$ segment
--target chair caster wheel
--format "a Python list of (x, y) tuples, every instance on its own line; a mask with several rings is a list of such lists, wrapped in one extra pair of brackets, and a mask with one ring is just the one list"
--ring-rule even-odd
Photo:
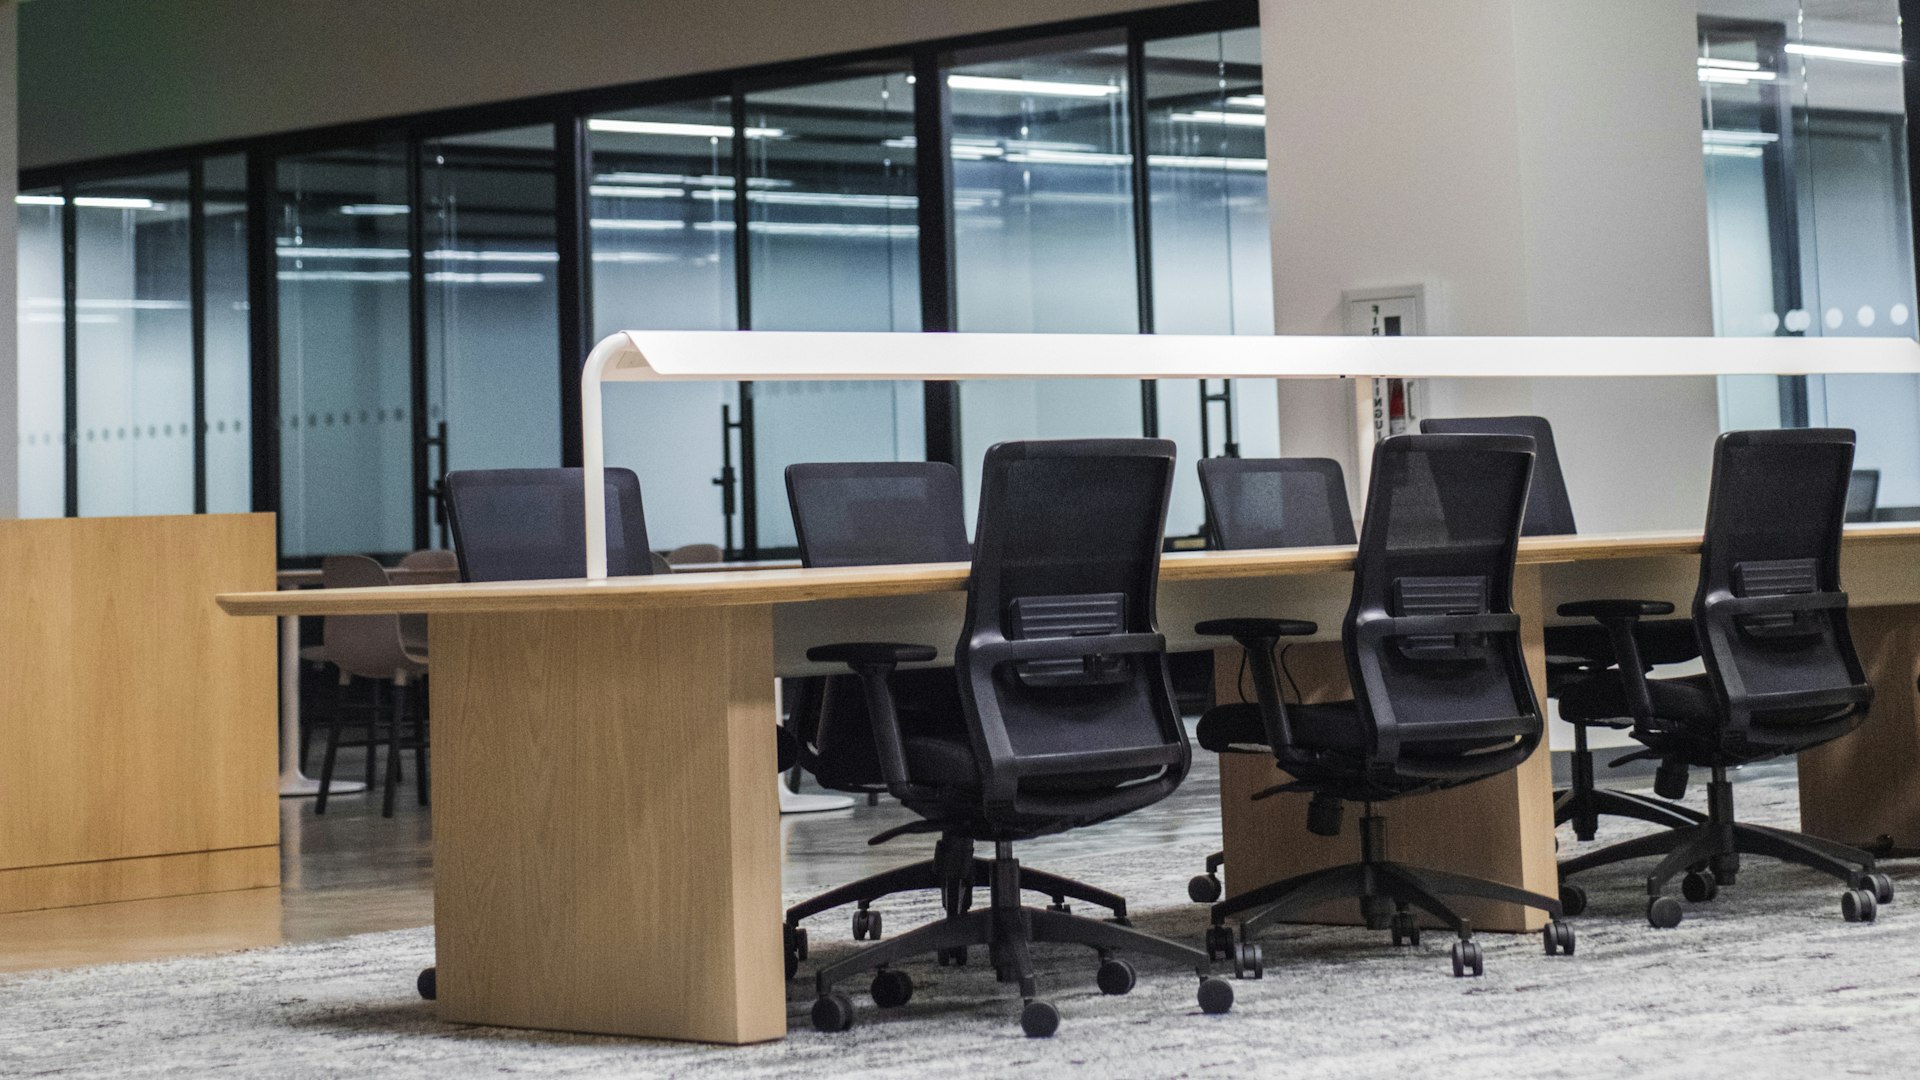
[(1262, 979), (1264, 975), (1263, 957), (1261, 948), (1258, 944), (1242, 942), (1233, 949), (1234, 974), (1237, 979)]
[(1562, 908), (1562, 914), (1569, 917), (1578, 916), (1586, 910), (1588, 899), (1585, 889), (1576, 883), (1564, 882), (1559, 887), (1559, 897)]
[(1033, 1000), (1026, 1003), (1021, 1013), (1020, 1022), (1024, 1033), (1031, 1038), (1047, 1038), (1053, 1036), (1058, 1029), (1060, 1018), (1058, 1011), (1051, 1003), (1040, 1000)]
[(811, 1011), (811, 1021), (816, 1030), (825, 1033), (835, 1033), (847, 1031), (853, 1026), (854, 1010), (851, 998), (843, 992), (831, 991), (816, 999)]
[(1048, 905), (1046, 910), (1064, 915), (1071, 915), (1071, 908), (1069, 904), (1063, 901), (1057, 901)]
[(1679, 926), (1683, 917), (1683, 909), (1678, 901), (1669, 896), (1657, 896), (1650, 899), (1647, 910), (1647, 918), (1652, 928), (1669, 929)]
[(416, 988), (421, 998), (430, 1001), (437, 1000), (437, 966), (431, 966), (419, 971), (416, 982)]
[(882, 918), (880, 912), (869, 909), (860, 909), (855, 911), (852, 917), (852, 933), (855, 940), (879, 940), (882, 932)]
[(1864, 889), (1844, 891), (1841, 898), (1841, 908), (1844, 919), (1848, 922), (1874, 922), (1877, 916), (1877, 904), (1874, 893)]
[(968, 964), (968, 949), (964, 946), (955, 947), (937, 950), (936, 955), (937, 964), (943, 967), (954, 966), (959, 967)]
[(1715, 875), (1711, 870), (1691, 871), (1683, 878), (1682, 893), (1687, 901), (1695, 903), (1710, 901), (1717, 897), (1720, 887)]
[(1480, 977), (1484, 971), (1484, 956), (1478, 943), (1470, 939), (1455, 941), (1451, 951), (1451, 960), (1455, 977)]
[(1197, 996), (1199, 1005), (1205, 1014), (1218, 1015), (1228, 1012), (1231, 1008), (1235, 997), (1233, 986), (1228, 980), (1215, 976), (1208, 976), (1201, 981)]
[(1874, 872), (1864, 872), (1856, 876), (1853, 887), (1873, 894), (1877, 905), (1884, 905), (1892, 902), (1894, 898), (1894, 888), (1890, 877), (1886, 874)]
[(1109, 958), (1102, 961), (1097, 970), (1096, 983), (1103, 994), (1114, 996), (1125, 995), (1134, 988), (1136, 981), (1135, 970), (1127, 961), (1115, 958)]
[(884, 1009), (904, 1006), (910, 1001), (914, 990), (912, 979), (906, 972), (892, 969), (884, 969), (876, 973), (870, 987), (870, 995), (876, 1006)]
[(1224, 925), (1213, 925), (1206, 931), (1206, 948), (1209, 960), (1225, 959), (1232, 956), (1235, 945), (1233, 932)]
[(1217, 902), (1223, 894), (1222, 882), (1215, 876), (1208, 873), (1191, 877), (1188, 886), (1188, 893), (1191, 900), (1198, 904), (1211, 904)]
[(1561, 920), (1556, 919), (1549, 921), (1543, 929), (1543, 939), (1546, 956), (1553, 956), (1557, 954), (1573, 955), (1576, 947), (1575, 931), (1572, 925)]
[(1409, 912), (1398, 912), (1393, 916), (1390, 928), (1394, 946), (1419, 946), (1421, 939), (1421, 932), (1415, 916)]

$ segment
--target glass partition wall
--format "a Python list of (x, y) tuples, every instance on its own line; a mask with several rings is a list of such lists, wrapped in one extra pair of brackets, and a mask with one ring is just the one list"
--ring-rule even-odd
[[(599, 336), (621, 329), (1266, 333), (1271, 329), (1258, 34), (1249, 0), (1223, 1), (1050, 29), (902, 48), (896, 55), (800, 64), (272, 138), (194, 155), (32, 176), (20, 199), (23, 511), (44, 514), (270, 510), (279, 513), (282, 557), (300, 565), (332, 552), (398, 553), (449, 542), (436, 481), (447, 469), (577, 464), (578, 363)], [(640, 473), (654, 545), (714, 544), (737, 558), (791, 553), (783, 468), (810, 460), (948, 460), (967, 468), (997, 439), (1163, 433), (1179, 442), (1183, 463), (1169, 532), (1194, 536), (1203, 523), (1191, 462), (1202, 454), (1273, 453), (1276, 410), (1270, 385), (1090, 381), (952, 385), (912, 382), (611, 384), (606, 391), (607, 460)]]

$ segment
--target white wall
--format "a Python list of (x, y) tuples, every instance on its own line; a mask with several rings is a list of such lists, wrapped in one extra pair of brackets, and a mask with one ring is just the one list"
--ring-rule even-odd
[(137, 0), (63, 0), (27, 5), (22, 13), (21, 159), (28, 167), (813, 57), (1159, 6), (1162, 0), (969, 0), (965, 3), (926, 3), (913, 0), (794, 0), (690, 4), (661, 0), (569, 0), (537, 4), (511, 0)]
[[(1577, 5), (1546, 0), (1263, 0), (1263, 54), (1285, 66), (1269, 105), (1270, 180), (1277, 329), (1283, 333), (1340, 333), (1342, 289), (1420, 283), (1429, 289), (1429, 332), (1491, 335), (1710, 334), (1712, 330), (1693, 9), (1662, 0)], [(1584, 532), (1697, 526), (1705, 502), (1707, 449), (1717, 430), (1717, 400), (1712, 380), (1541, 381), (1437, 381), (1427, 388), (1428, 416), (1536, 412), (1553, 422)], [(1342, 457), (1354, 473), (1352, 387), (1283, 385), (1282, 450)]]

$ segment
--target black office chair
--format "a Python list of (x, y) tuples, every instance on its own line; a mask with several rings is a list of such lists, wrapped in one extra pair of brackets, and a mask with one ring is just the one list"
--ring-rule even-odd
[[(1690, 901), (1709, 901), (1736, 877), (1742, 852), (1780, 859), (1827, 873), (1848, 883), (1840, 904), (1848, 921), (1869, 921), (1894, 894), (1888, 877), (1874, 872), (1874, 856), (1843, 844), (1735, 821), (1728, 767), (1798, 753), (1846, 734), (1862, 721), (1873, 696), (1849, 637), (1846, 594), (1839, 589), (1839, 553), (1854, 434), (1842, 428), (1727, 432), (1716, 441), (1710, 498), (1692, 619), (1707, 671), (1683, 678), (1647, 679), (1633, 630), (1638, 619), (1672, 611), (1664, 601), (1600, 600), (1561, 605), (1562, 616), (1594, 618), (1605, 628), (1621, 661), (1612, 677), (1571, 686), (1561, 703), (1563, 716), (1632, 718), (1634, 737), (1663, 762), (1655, 778), (1659, 795), (1676, 800), (1683, 795), (1691, 766), (1711, 769), (1705, 821), (1629, 840), (1560, 864), (1562, 879), (1587, 869), (1643, 856), (1665, 856), (1647, 879), (1648, 919), (1657, 928), (1679, 925), (1683, 908), (1661, 890), (1684, 870), (1683, 893)], [(1568, 882), (1562, 892), (1581, 904), (1585, 896)]]
[[(960, 475), (950, 464), (932, 462), (797, 463), (786, 468), (786, 484), (804, 566), (829, 567), (970, 561), (972, 553), (966, 533)], [(877, 755), (866, 699), (856, 675), (787, 679), (784, 688), (791, 704), (788, 723), (798, 751), (798, 762), (825, 787), (860, 795), (887, 791), (887, 780)], [(883, 927), (881, 912), (871, 909), (872, 902), (898, 892), (942, 889), (941, 854), (932, 859), (878, 873), (797, 904), (785, 913), (786, 977), (792, 978), (809, 951), (802, 920), (849, 903), (858, 904), (852, 918), (853, 938), (879, 940)], [(957, 682), (951, 667), (896, 669), (889, 676), (898, 724), (904, 736), (960, 737), (966, 730)], [(1072, 898), (1110, 908), (1116, 917), (1126, 917), (1125, 899), (1091, 885), (1022, 867), (1021, 888), (1048, 894), (1057, 906)], [(974, 858), (974, 885), (991, 885), (992, 862)], [(971, 840), (942, 840), (939, 845), (964, 844), (971, 853)]]
[(1882, 472), (1878, 469), (1853, 469), (1851, 473), (1847, 494), (1845, 522), (1870, 522), (1876, 519), (1879, 484)]
[[(1208, 458), (1197, 463), (1214, 549), (1228, 550), (1352, 545), (1357, 541), (1343, 471), (1337, 461), (1321, 458), (1282, 458), (1266, 459)], [(1224, 852), (1215, 852), (1205, 860), (1205, 872), (1190, 879), (1187, 893), (1195, 903), (1210, 904), (1219, 900), (1224, 890), (1218, 874), (1224, 862)]]
[[(453, 471), (442, 482), (462, 582), (545, 580), (586, 577), (584, 471), (575, 467)], [(650, 552), (638, 477), (631, 469), (605, 469), (608, 576), (651, 576), (660, 565)], [(778, 770), (791, 769), (798, 755), (790, 734), (776, 728)], [(422, 998), (436, 998), (436, 968), (423, 969), (417, 983)]]
[[(866, 643), (820, 646), (807, 653), (815, 661), (846, 663), (862, 680), (888, 791), (924, 819), (886, 831), (874, 843), (908, 833), (936, 832), (945, 917), (820, 968), (811, 1020), (820, 1031), (843, 1031), (853, 1023), (852, 1000), (833, 985), (857, 971), (879, 968), (870, 990), (877, 1006), (903, 1006), (912, 994), (911, 978), (889, 965), (925, 952), (963, 963), (970, 947), (985, 945), (999, 980), (1020, 985), (1023, 1029), (1032, 1037), (1052, 1034), (1059, 1013), (1038, 995), (1028, 948), (1035, 941), (1091, 946), (1101, 958), (1096, 981), (1106, 994), (1126, 993), (1134, 983), (1133, 969), (1113, 952), (1130, 949), (1193, 965), (1200, 975), (1199, 1004), (1209, 1013), (1226, 1012), (1234, 998), (1230, 983), (1210, 976), (1205, 953), (1115, 923), (1020, 906), (1024, 872), (1014, 855), (1014, 842), (1106, 821), (1153, 804), (1175, 791), (1190, 766), (1190, 751), (1171, 691), (1163, 638), (1155, 629), (1155, 588), (1175, 447), (1165, 440), (1071, 440), (998, 444), (986, 453), (966, 616), (954, 656), (965, 727), (959, 734), (914, 734), (902, 729), (888, 677), (899, 664), (932, 660), (931, 646)], [(986, 910), (969, 910), (977, 878), (972, 846), (982, 840), (994, 843)]]
[[(1592, 841), (1601, 815), (1625, 817), (1673, 827), (1687, 826), (1703, 818), (1689, 808), (1640, 794), (1597, 787), (1589, 733), (1592, 726), (1625, 727), (1625, 722), (1610, 719), (1572, 723), (1576, 743), (1571, 753), (1569, 785), (1555, 792), (1555, 824), (1571, 822), (1577, 840)], [(1423, 419), (1423, 433), (1523, 435), (1535, 439), (1536, 455), (1522, 536), (1575, 534), (1575, 519), (1549, 421), (1537, 416)], [(1545, 627), (1547, 695), (1558, 699), (1570, 684), (1601, 675), (1612, 665), (1612, 651), (1603, 629), (1590, 624)], [(1685, 618), (1642, 622), (1637, 631), (1642, 659), (1649, 664), (1680, 664), (1699, 657), (1690, 622)]]
[[(1454, 930), (1453, 974), (1482, 974), (1483, 956), (1468, 923), (1440, 897), (1468, 896), (1544, 909), (1554, 918), (1543, 930), (1547, 953), (1572, 953), (1576, 942), (1556, 900), (1511, 885), (1385, 861), (1385, 820), (1372, 814), (1373, 802), (1464, 785), (1513, 769), (1534, 752), (1543, 733), (1511, 600), (1515, 555), (1533, 454), (1530, 438), (1493, 435), (1402, 435), (1377, 445), (1350, 603), (1341, 633), (1354, 700), (1286, 706), (1272, 656), (1283, 638), (1318, 632), (1312, 622), (1273, 618), (1232, 618), (1201, 623), (1197, 633), (1232, 637), (1245, 649), (1255, 676), (1256, 703), (1219, 705), (1201, 719), (1201, 745), (1218, 752), (1265, 745), (1292, 780), (1261, 793), (1309, 792), (1308, 830), (1321, 836), (1340, 833), (1343, 801), (1362, 801), (1359, 862), (1311, 872), (1256, 888), (1214, 906), (1207, 942), (1210, 955), (1233, 954), (1243, 964), (1262, 962), (1250, 938), (1269, 923), (1334, 899), (1357, 898), (1367, 927), (1391, 930), (1395, 943), (1418, 944), (1420, 932), (1410, 908), (1421, 908)], [(1224, 922), (1241, 915), (1239, 946)]]

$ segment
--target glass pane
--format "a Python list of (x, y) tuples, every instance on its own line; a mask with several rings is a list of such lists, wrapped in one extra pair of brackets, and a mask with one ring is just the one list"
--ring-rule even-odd
[(276, 239), (279, 293), (282, 554), (293, 558), (345, 552), (398, 553), (414, 547), (407, 226), (408, 204), (404, 146), (392, 143), (286, 158), (277, 165), (279, 208)]
[(193, 393), (188, 176), (183, 172), (79, 185), (75, 192), (76, 237), (78, 445), (79, 511), (84, 516), (192, 513), (194, 488)]
[(216, 514), (251, 510), (251, 395), (248, 283), (246, 171), (243, 155), (207, 159), (204, 166), (205, 276), (206, 482), (207, 510)]
[[(748, 141), (749, 258), (753, 329), (915, 331), (920, 328), (912, 89), (903, 71), (755, 93), (746, 98), (746, 126), (760, 135)], [(760, 382), (752, 385), (759, 548), (785, 549), (797, 544), (785, 493), (784, 468), (798, 461), (919, 460), (924, 454), (924, 412), (920, 383), (866, 382)]]
[[(732, 144), (729, 100), (717, 98), (608, 114), (590, 119), (592, 287), (596, 339), (622, 329), (739, 329), (735, 283)], [(609, 383), (603, 396), (606, 463), (635, 469), (641, 480), (651, 543), (663, 550), (693, 542), (734, 545), (723, 513), (722, 494), (711, 482), (720, 474), (726, 434), (721, 425), (721, 408), (737, 409), (738, 387), (732, 382)]]
[[(957, 327), (961, 331), (1131, 333), (1139, 331), (1124, 35), (1118, 31), (957, 57), (949, 73)], [(962, 382), (960, 396), (961, 454), (971, 516), (980, 460), (988, 446), (1003, 439), (1140, 435), (1143, 426), (1139, 385), (1125, 380)]]
[[(447, 470), (559, 466), (561, 423), (578, 424), (578, 418), (560, 416), (554, 128), (542, 126), (432, 140), (422, 146), (425, 242), (429, 435), (446, 440), (429, 459), (429, 474), (436, 482)], [(434, 542), (446, 543), (444, 517), (435, 510)]]
[(66, 444), (65, 405), (65, 317), (62, 227), (64, 200), (57, 190), (26, 191), (17, 196), (18, 320), (18, 512), (21, 517), (59, 517), (65, 515)]
[[(1258, 28), (1243, 29), (1145, 43), (1144, 55), (1150, 195), (1151, 263), (1156, 333), (1269, 335), (1274, 331), (1266, 174), (1265, 110)], [(1194, 462), (1206, 456), (1275, 456), (1279, 451), (1277, 395), (1274, 380), (1159, 380), (1156, 390), (1159, 434), (1177, 443), (1180, 457), (1168, 518), (1168, 534), (1198, 536), (1203, 532), (1205, 510)]]

